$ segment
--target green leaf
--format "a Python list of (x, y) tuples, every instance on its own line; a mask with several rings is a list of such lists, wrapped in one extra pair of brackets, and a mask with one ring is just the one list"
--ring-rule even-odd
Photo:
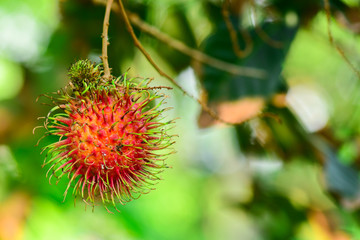
[(340, 148), (338, 152), (338, 157), (341, 163), (348, 165), (352, 164), (356, 159), (357, 153), (357, 147), (355, 142), (349, 141), (350, 142), (345, 142)]
[[(183, 7), (179, 4), (175, 4), (168, 13), (161, 28), (162, 31), (168, 34), (174, 38), (184, 43), (190, 47), (196, 47), (196, 40), (189, 23), (187, 19)], [(161, 57), (165, 60), (178, 72), (189, 66), (191, 59), (189, 56), (185, 55), (161, 42), (157, 42), (155, 50), (156, 49)]]
[(355, 169), (351, 167), (346, 165), (339, 160), (335, 152), (326, 142), (319, 138), (314, 138), (313, 141), (314, 145), (323, 153), (326, 160), (324, 168), (325, 176), (327, 184), (329, 191), (336, 194), (346, 198), (353, 198), (360, 195), (360, 181), (358, 173)]
[[(266, 79), (259, 79), (230, 74), (226, 72), (204, 64), (202, 71), (203, 73), (201, 77), (208, 94), (210, 102), (230, 100), (235, 100), (247, 96), (269, 96), (285, 88), (285, 84), (281, 76), (282, 68), (283, 63), (289, 49), (291, 43), (297, 31), (298, 27), (288, 27), (282, 22), (274, 23), (266, 23), (262, 24), (261, 29), (268, 34), (271, 39), (281, 43), (281, 48), (275, 47), (270, 45), (262, 39), (254, 29), (248, 29), (253, 46), (250, 55), (245, 58), (239, 58), (234, 52), (231, 41), (229, 36), (229, 32), (224, 22), (219, 22), (211, 36), (210, 36), (203, 42), (204, 52), (211, 56), (229, 63), (244, 67), (250, 67), (264, 70), (268, 73)], [(244, 41), (240, 38), (241, 34), (238, 33), (239, 43), (240, 48), (244, 48)], [(233, 17), (233, 26), (239, 26), (239, 19)]]

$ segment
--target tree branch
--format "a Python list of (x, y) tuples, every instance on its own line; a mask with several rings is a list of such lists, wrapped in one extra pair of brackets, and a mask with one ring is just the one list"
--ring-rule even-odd
[(230, 16), (229, 10), (230, 4), (229, 0), (225, 0), (223, 4), (222, 10), (222, 14), (227, 28), (229, 33), (233, 49), (236, 55), (241, 58), (244, 58), (250, 54), (253, 48), (253, 43), (250, 36), (248, 32), (244, 30), (241, 30), (241, 33), (245, 41), (245, 46), (244, 50), (240, 49), (239, 43), (238, 40), (237, 33), (231, 21)]

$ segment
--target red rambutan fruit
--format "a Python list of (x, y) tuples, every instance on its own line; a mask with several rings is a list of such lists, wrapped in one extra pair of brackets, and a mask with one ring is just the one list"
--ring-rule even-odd
[(109, 82), (101, 79), (102, 72), (99, 67), (86, 60), (80, 60), (70, 68), (69, 72), (71, 81), (68, 87), (58, 92), (55, 97), (49, 97), (55, 105), (46, 118), (44, 125), (47, 130), (47, 135), (54, 135), (59, 137), (58, 141), (45, 147), (46, 155), (44, 165), (50, 165), (47, 175), (50, 182), (52, 177), (57, 177), (58, 181), (64, 176), (68, 176), (69, 182), (64, 194), (65, 198), (70, 187), (73, 186), (73, 195), (80, 196), (85, 202), (94, 204), (99, 197), (106, 207), (106, 203), (112, 203), (116, 209), (117, 202), (123, 204), (151, 190), (154, 183), (159, 180), (158, 173), (167, 167), (163, 160), (174, 151), (170, 147), (173, 143), (172, 136), (167, 133), (172, 121), (162, 122), (161, 115), (167, 109), (159, 109), (166, 96), (156, 94), (153, 90), (163, 87), (148, 87), (148, 78), (136, 83), (136, 79), (127, 79), (126, 74)]

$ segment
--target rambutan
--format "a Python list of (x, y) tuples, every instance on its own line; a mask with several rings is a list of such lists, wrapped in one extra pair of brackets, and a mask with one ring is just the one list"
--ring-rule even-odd
[(44, 127), (48, 130), (46, 135), (54, 135), (59, 137), (58, 141), (45, 147), (46, 155), (44, 165), (50, 165), (47, 175), (50, 182), (52, 177), (56, 177), (58, 181), (64, 176), (68, 176), (69, 182), (64, 194), (65, 198), (70, 187), (73, 186), (73, 194), (82, 198), (85, 202), (94, 204), (100, 198), (104, 204), (111, 203), (116, 207), (117, 202), (122, 204), (136, 198), (152, 189), (152, 185), (159, 180), (158, 174), (167, 167), (163, 160), (174, 151), (169, 147), (173, 144), (173, 135), (168, 135), (169, 126), (173, 121), (162, 122), (162, 114), (166, 109), (159, 109), (165, 98), (154, 91), (163, 87), (148, 87), (149, 78), (136, 82), (140, 79), (127, 79), (126, 74), (110, 81), (105, 81), (101, 78), (102, 72), (100, 68), (87, 60), (80, 60), (69, 69), (70, 81), (69, 86), (57, 92), (56, 96), (48, 96), (55, 106), (45, 119)]

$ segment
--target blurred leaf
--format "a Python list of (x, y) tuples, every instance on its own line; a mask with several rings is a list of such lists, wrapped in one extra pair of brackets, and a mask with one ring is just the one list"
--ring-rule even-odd
[(310, 239), (333, 240), (349, 240), (353, 238), (344, 232), (344, 230), (338, 226), (334, 226), (334, 222), (339, 219), (335, 219), (334, 215), (327, 214), (323, 212), (317, 211), (313, 211), (308, 214), (308, 223), (301, 226), (300, 231), (300, 239)]
[(297, 13), (300, 17), (302, 22), (305, 23), (310, 21), (322, 7), (323, 1), (321, 0), (295, 0), (291, 1), (283, 0), (270, 0), (269, 3), (271, 7), (276, 8), (277, 11), (283, 14), (285, 14), (288, 12), (292, 11)]
[(320, 169), (316, 162), (311, 162), (297, 157), (293, 159), (289, 162), (284, 164), (283, 168), (279, 171), (275, 173), (272, 179), (269, 184), (274, 185), (279, 192), (288, 197), (292, 204), (297, 207), (302, 208), (325, 210), (332, 209), (334, 206), (328, 195), (325, 194), (323, 185), (321, 181), (319, 181), (319, 174), (321, 174), (322, 169)]
[[(22, 87), (23, 83), (23, 73), (21, 67), (16, 63), (10, 61), (0, 56), (0, 101), (5, 99), (9, 99), (13, 98), (18, 94)], [(11, 79), (11, 81), (8, 80)]]
[(24, 238), (23, 234), (24, 232), (24, 228), (26, 221), (30, 208), (30, 202), (31, 204), (30, 198), (27, 194), (20, 192), (16, 192), (11, 195), (5, 201), (0, 204), (0, 239), (5, 240), (19, 240)]
[(357, 145), (354, 142), (350, 141), (349, 142), (345, 142), (340, 148), (338, 152), (338, 157), (341, 163), (348, 165), (352, 164), (356, 159), (358, 153), (357, 149)]
[(306, 159), (314, 159), (315, 157), (314, 149), (307, 133), (289, 109), (282, 107), (278, 108), (268, 104), (264, 112), (270, 112), (276, 116), (276, 119), (269, 117), (262, 117), (249, 122), (249, 124), (243, 124), (236, 127), (237, 134), (240, 147), (245, 153), (260, 154), (271, 152), (275, 154), (284, 161), (288, 161), (298, 156), (302, 156)]
[[(297, 31), (297, 27), (288, 27), (282, 22), (263, 23), (260, 27), (268, 34), (271, 39), (281, 42), (282, 47), (278, 48), (270, 45), (261, 38), (254, 29), (248, 29), (253, 46), (252, 52), (247, 57), (242, 59), (236, 56), (233, 50), (231, 41), (229, 35), (229, 31), (223, 21), (217, 23), (213, 33), (203, 42), (204, 52), (209, 55), (227, 62), (246, 67), (251, 67), (265, 70), (268, 74), (266, 79), (258, 79), (241, 76), (236, 76), (209, 66), (203, 65), (201, 78), (203, 82), (204, 86), (207, 91), (210, 102), (218, 101), (235, 100), (242, 97), (249, 96), (262, 96), (267, 97), (285, 88), (285, 84), (281, 76), (282, 68), (283, 63), (291, 43)], [(236, 26), (240, 25), (238, 18), (232, 17), (233, 25)], [(243, 40), (239, 38), (239, 45), (242, 49), (244, 45)]]
[(343, 9), (339, 9), (337, 16), (337, 20), (341, 25), (346, 27), (355, 33), (358, 34), (360, 33), (360, 8), (359, 6), (355, 7), (350, 7), (344, 6), (344, 8)]
[(19, 176), (19, 170), (15, 159), (9, 147), (5, 145), (0, 145), (0, 171), (2, 172), (1, 177), (6, 176), (15, 178)]
[(312, 140), (315, 146), (324, 154), (325, 158), (325, 165), (324, 170), (327, 186), (330, 192), (332, 192), (338, 195), (342, 198), (353, 198), (360, 195), (360, 181), (358, 172), (352, 167), (346, 165), (339, 160), (334, 150), (325, 141), (320, 138), (313, 138)]
[(295, 157), (301, 156), (305, 159), (311, 160), (315, 158), (314, 148), (310, 142), (309, 135), (291, 111), (287, 108), (277, 108), (273, 106), (269, 105), (266, 110), (274, 114), (280, 119), (281, 123), (280, 124), (273, 119), (269, 118), (263, 118), (263, 120), (269, 127), (271, 136), (266, 146), (273, 150), (285, 161), (291, 160)]
[[(218, 116), (228, 122), (244, 122), (252, 118), (257, 116), (263, 109), (265, 105), (264, 99), (257, 97), (259, 98), (244, 98), (236, 101), (230, 102), (223, 102), (216, 104), (212, 104), (215, 106), (212, 108), (216, 109)], [(204, 128), (210, 126), (216, 122), (210, 115), (202, 110), (202, 111), (199, 117), (198, 124), (199, 122), (199, 127)]]
[(110, 215), (103, 209), (96, 209), (96, 212), (92, 212), (91, 208), (85, 209), (81, 206), (75, 207), (71, 205), (67, 207), (61, 206), (58, 203), (46, 198), (39, 196), (33, 199), (32, 210), (27, 219), (27, 224), (25, 230), (26, 239), (46, 240), (50, 239), (55, 240), (78, 240), (99, 239), (114, 240), (121, 239), (128, 240), (141, 238), (134, 238), (129, 225), (123, 222), (123, 216)]
[[(101, 5), (95, 5), (88, 1), (65, 1), (62, 5), (63, 20), (60, 28), (53, 34), (47, 54), (55, 58), (55, 63), (65, 69), (78, 59), (90, 58), (91, 61), (100, 62), (101, 51), (102, 47), (102, 40), (101, 36), (103, 23), (104, 12), (105, 8)], [(134, 57), (134, 45), (122, 22), (121, 18), (114, 13), (110, 19), (109, 38), (110, 44), (108, 54), (110, 66), (112, 69), (112, 74), (116, 76), (122, 74), (120, 73), (131, 66), (121, 66), (126, 59)]]
[(339, 211), (339, 215), (341, 215), (341, 219), (342, 221), (341, 225), (342, 229), (348, 233), (354, 238), (352, 239), (360, 239), (360, 227), (359, 222), (360, 224), (359, 214), (358, 214), (355, 212), (353, 213), (346, 210), (340, 208)]
[(0, 145), (0, 199), (3, 199), (9, 189), (9, 182), (12, 182), (10, 181), (16, 179), (20, 176), (19, 172), (19, 169), (16, 161), (9, 147), (5, 145)]
[[(195, 38), (188, 21), (185, 15), (183, 7), (179, 4), (175, 4), (167, 14), (166, 18), (164, 20), (161, 30), (176, 39), (181, 41), (190, 47), (196, 47), (196, 43)], [(176, 50), (175, 50), (163, 43), (158, 43), (156, 49), (161, 57), (162, 57), (178, 72), (189, 66), (191, 58), (188, 56), (183, 54)]]
[(290, 239), (294, 236), (299, 224), (306, 220), (306, 214), (304, 210), (293, 206), (287, 197), (285, 197), (274, 189), (267, 188), (266, 184), (262, 183), (260, 179), (256, 179), (254, 187), (254, 198), (248, 203), (240, 205), (241, 208), (253, 215), (254, 219), (257, 223), (267, 240)]

